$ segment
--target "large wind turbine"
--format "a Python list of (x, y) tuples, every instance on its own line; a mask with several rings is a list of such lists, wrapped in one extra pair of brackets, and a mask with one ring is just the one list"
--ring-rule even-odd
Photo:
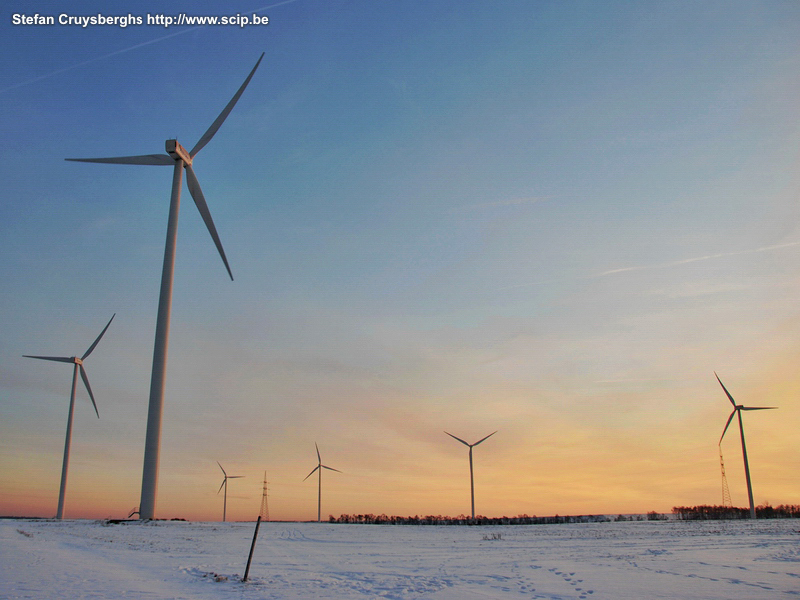
[(238, 478), (242, 478), (245, 476), (228, 476), (226, 472), (219, 462), (217, 461), (218, 466), (219, 466), (223, 473), (224, 477), (223, 481), (218, 491), (218, 494), (223, 488), (225, 489), (224, 498), (223, 518), (223, 522), (227, 521), (226, 520), (227, 493), (227, 483), (228, 479)]
[(58, 506), (56, 518), (62, 520), (63, 514), (71, 440), (74, 406), (77, 382), (77, 376), (79, 371), (98, 418), (99, 414), (93, 394), (83, 363), (93, 351), (110, 325), (115, 315), (112, 315), (111, 319), (85, 353), (79, 358), (75, 356), (71, 357), (59, 357), (22, 355), (25, 357), (58, 362), (69, 363), (74, 365), (69, 409), (64, 450)]
[(338, 470), (321, 464), (321, 458), (318, 446), (315, 441), (315, 445), (318, 458), (318, 465), (305, 477), (303, 481), (309, 478), (314, 472), (318, 472), (318, 522), (322, 521), (321, 520), (321, 475), (322, 469), (326, 469), (337, 472), (342, 472)]
[(263, 53), (234, 96), (192, 149), (188, 151), (173, 138), (166, 141), (166, 154), (155, 154), (106, 158), (66, 159), (71, 161), (118, 164), (173, 166), (173, 178), (158, 310), (152, 368), (140, 507), (140, 519), (155, 519), (161, 431), (169, 330), (176, 239), (183, 171), (185, 168), (189, 191), (216, 246), (231, 279), (232, 274), (205, 199), (192, 166), (193, 160), (197, 154), (214, 136), (237, 102), (256, 71), (263, 57)]
[(463, 440), (445, 431), (445, 433), (468, 447), (469, 447), (470, 480), (471, 490), (471, 504), (472, 518), (475, 519), (474, 487), (473, 470), (473, 448), (481, 443), (496, 433), (498, 432), (496, 431), (490, 434), (478, 441), (472, 444), (470, 444)]
[(750, 510), (750, 517), (755, 519), (756, 517), (750, 474), (744, 435), (741, 411), (762, 410), (775, 409), (778, 407), (748, 407), (741, 405), (737, 405), (733, 398), (724, 385), (716, 373), (714, 374), (734, 408), (726, 424), (719, 442), (720, 445), (729, 426), (735, 415), (738, 415), (744, 465)]

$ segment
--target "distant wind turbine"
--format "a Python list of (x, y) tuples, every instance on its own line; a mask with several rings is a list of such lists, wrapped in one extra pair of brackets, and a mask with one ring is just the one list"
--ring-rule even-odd
[(223, 521), (224, 523), (226, 520), (227, 494), (227, 483), (229, 479), (239, 478), (243, 478), (245, 476), (228, 476), (226, 472), (219, 462), (217, 461), (218, 466), (219, 466), (223, 473), (224, 477), (223, 481), (218, 491), (218, 494), (223, 488), (225, 489), (224, 496)]
[(212, 139), (235, 105), (249, 83), (264, 56), (263, 52), (256, 64), (233, 97), (192, 149), (188, 151), (173, 138), (166, 141), (166, 154), (157, 154), (104, 158), (65, 159), (70, 161), (119, 164), (174, 166), (167, 233), (161, 283), (154, 347), (144, 459), (140, 508), (140, 519), (155, 519), (160, 446), (161, 426), (166, 369), (177, 228), (182, 183), (182, 171), (186, 171), (189, 191), (215, 244), (229, 275), (234, 280), (205, 199), (192, 166), (196, 154)]
[(714, 374), (734, 408), (726, 424), (719, 442), (720, 445), (729, 426), (735, 415), (738, 415), (744, 465), (750, 510), (750, 518), (755, 519), (756, 515), (751, 482), (749, 466), (746, 448), (741, 411), (764, 410), (775, 409), (778, 407), (748, 407), (741, 405), (737, 405), (733, 398), (716, 373)]
[(474, 487), (473, 468), (473, 448), (481, 443), (496, 433), (498, 432), (496, 431), (490, 434), (478, 441), (472, 444), (470, 444), (463, 440), (445, 431), (445, 433), (468, 447), (469, 447), (470, 482), (471, 488), (471, 502), (472, 518), (475, 519)]
[(318, 465), (305, 477), (303, 481), (307, 480), (314, 472), (318, 472), (318, 522), (322, 521), (321, 520), (321, 475), (322, 469), (326, 469), (337, 472), (342, 473), (339, 470), (326, 466), (321, 463), (321, 458), (318, 446), (315, 441), (315, 445), (318, 458)]
[(58, 362), (69, 363), (74, 365), (66, 434), (57, 514), (56, 519), (62, 519), (63, 515), (68, 469), (70, 450), (75, 397), (77, 384), (77, 377), (79, 370), (82, 379), (98, 417), (99, 413), (87, 375), (82, 362), (91, 354), (103, 336), (113, 320), (115, 313), (99, 335), (84, 354), (79, 358), (75, 356), (71, 357), (59, 357), (22, 355), (25, 357)]

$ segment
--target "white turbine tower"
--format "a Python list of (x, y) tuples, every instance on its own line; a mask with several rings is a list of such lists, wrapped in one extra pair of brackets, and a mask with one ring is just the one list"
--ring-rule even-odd
[(58, 505), (56, 519), (63, 519), (63, 514), (69, 461), (75, 398), (77, 383), (77, 376), (79, 371), (98, 418), (99, 413), (87, 375), (82, 362), (92, 353), (110, 325), (115, 315), (112, 315), (111, 319), (85, 353), (79, 358), (75, 356), (71, 357), (59, 357), (22, 355), (25, 357), (58, 362), (69, 363), (74, 365), (69, 409), (63, 459)]
[(741, 405), (737, 405), (733, 398), (724, 385), (716, 373), (714, 374), (734, 408), (726, 424), (719, 442), (720, 445), (729, 426), (735, 415), (738, 415), (745, 474), (747, 486), (750, 511), (750, 518), (755, 519), (756, 516), (752, 488), (743, 427), (741, 411), (764, 410), (775, 409), (778, 407), (748, 407)]
[(143, 165), (174, 166), (173, 178), (159, 301), (153, 357), (140, 506), (140, 519), (155, 519), (160, 446), (161, 426), (167, 357), (176, 239), (183, 170), (186, 171), (189, 191), (216, 246), (231, 279), (233, 277), (204, 196), (192, 167), (193, 160), (199, 151), (212, 139), (235, 105), (253, 76), (263, 57), (263, 53), (234, 96), (192, 149), (188, 151), (174, 139), (166, 140), (166, 154), (155, 154), (107, 158), (67, 159), (71, 161), (101, 163)]
[(303, 481), (307, 480), (314, 472), (318, 472), (318, 522), (322, 521), (321, 520), (321, 475), (322, 469), (326, 469), (337, 472), (342, 473), (339, 470), (326, 466), (321, 463), (321, 458), (318, 446), (315, 441), (315, 445), (318, 458), (318, 465), (305, 477)]
[(223, 473), (224, 477), (223, 481), (218, 491), (218, 495), (224, 486), (225, 491), (224, 495), (223, 522), (227, 521), (226, 520), (227, 494), (227, 483), (229, 479), (239, 478), (243, 478), (245, 476), (228, 476), (226, 472), (219, 462), (217, 461), (218, 466), (219, 466)]
[(473, 470), (473, 448), (481, 443), (496, 433), (498, 432), (496, 431), (490, 434), (478, 441), (472, 444), (470, 444), (463, 440), (445, 431), (445, 433), (468, 447), (469, 447), (470, 482), (471, 490), (471, 502), (472, 518), (475, 519), (474, 487)]

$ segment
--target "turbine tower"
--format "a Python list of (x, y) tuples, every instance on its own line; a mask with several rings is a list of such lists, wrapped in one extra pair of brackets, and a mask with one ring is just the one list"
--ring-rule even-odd
[(714, 374), (734, 408), (726, 424), (719, 442), (720, 445), (729, 426), (735, 415), (738, 415), (744, 465), (750, 510), (750, 518), (755, 519), (756, 517), (749, 467), (745, 442), (741, 411), (776, 409), (778, 407), (748, 407), (741, 405), (737, 405), (733, 398), (716, 373)]
[(119, 164), (173, 166), (172, 186), (155, 337), (144, 458), (140, 510), (140, 519), (155, 519), (159, 463), (161, 428), (165, 382), (177, 229), (183, 171), (186, 171), (188, 188), (232, 280), (232, 274), (204, 196), (192, 167), (195, 156), (214, 136), (233, 108), (249, 83), (264, 56), (263, 52), (257, 62), (234, 96), (192, 149), (188, 151), (174, 139), (166, 140), (166, 154), (157, 154), (104, 158), (65, 159), (70, 161)]
[(322, 469), (326, 469), (337, 472), (342, 473), (339, 470), (326, 466), (321, 463), (321, 458), (318, 446), (315, 441), (315, 445), (318, 458), (318, 465), (305, 477), (303, 481), (309, 478), (314, 472), (318, 472), (318, 522), (322, 521), (321, 520), (321, 475)]
[(77, 384), (77, 376), (79, 372), (99, 419), (99, 414), (83, 363), (93, 351), (103, 336), (113, 320), (115, 313), (99, 335), (84, 354), (79, 358), (75, 356), (71, 357), (62, 357), (42, 356), (22, 355), (25, 357), (58, 362), (70, 363), (74, 365), (70, 401), (67, 424), (58, 505), (56, 518), (62, 520), (63, 516), (70, 450), (75, 397)]
[(217, 460), (217, 464), (218, 464), (223, 473), (224, 477), (223, 481), (218, 491), (218, 495), (224, 486), (225, 491), (224, 496), (223, 521), (224, 523), (226, 520), (227, 494), (227, 485), (228, 479), (238, 478), (242, 478), (245, 476), (228, 476), (221, 464)]
[(478, 441), (472, 444), (470, 444), (463, 440), (445, 431), (445, 433), (468, 447), (469, 447), (470, 480), (471, 492), (471, 504), (472, 518), (475, 519), (474, 487), (473, 468), (473, 448), (481, 443), (496, 433), (498, 432), (496, 431), (490, 434)]

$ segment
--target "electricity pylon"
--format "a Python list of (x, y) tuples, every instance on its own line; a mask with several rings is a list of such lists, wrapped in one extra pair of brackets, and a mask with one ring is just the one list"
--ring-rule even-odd
[(260, 510), (259, 515), (262, 521), (269, 521), (268, 496), (268, 484), (266, 478), (266, 470), (264, 476), (262, 498), (261, 506)]
[(727, 481), (723, 457), (720, 444), (719, 449), (720, 461), (722, 480), (722, 503), (724, 507), (732, 507), (732, 502)]

